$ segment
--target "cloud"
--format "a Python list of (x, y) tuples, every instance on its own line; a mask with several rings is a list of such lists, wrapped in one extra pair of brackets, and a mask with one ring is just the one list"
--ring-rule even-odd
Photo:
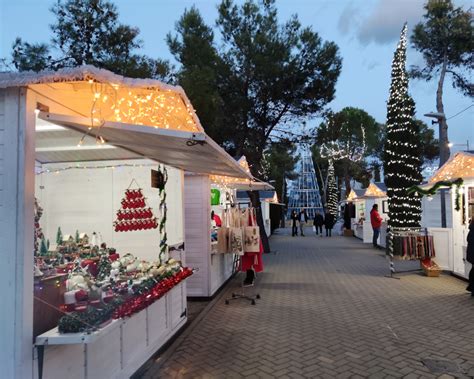
[(352, 2), (345, 7), (340, 16), (338, 24), (338, 28), (343, 34), (347, 34), (350, 30), (354, 30), (358, 40), (361, 44), (366, 45), (370, 43), (383, 44), (389, 43), (398, 39), (404, 22), (408, 22), (409, 29), (419, 22), (425, 12), (423, 6), (426, 0), (377, 0), (371, 11), (364, 17), (354, 17), (362, 8), (356, 8)]
[(359, 13), (359, 9), (354, 5), (351, 0), (343, 10), (339, 18), (338, 23), (338, 28), (341, 33), (345, 35), (349, 33), (350, 30), (356, 28), (358, 24), (357, 16)]

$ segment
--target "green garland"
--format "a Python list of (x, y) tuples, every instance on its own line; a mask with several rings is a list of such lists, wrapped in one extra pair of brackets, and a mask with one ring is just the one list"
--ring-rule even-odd
[(439, 181), (435, 183), (432, 187), (428, 189), (424, 189), (418, 186), (413, 186), (409, 188), (407, 192), (410, 194), (412, 193), (416, 193), (420, 194), (424, 196), (429, 195), (434, 195), (440, 187), (447, 187), (451, 188), (452, 186), (456, 186), (455, 193), (456, 194), (455, 201), (455, 210), (458, 211), (461, 209), (460, 202), (460, 188), (464, 182), (462, 178), (459, 178), (453, 181)]
[(167, 195), (165, 189), (166, 184), (168, 180), (168, 174), (166, 166), (158, 166), (158, 173), (163, 179), (160, 184), (159, 190), (160, 202), (159, 206), (160, 212), (160, 216), (161, 220), (159, 225), (160, 241), (159, 248), (160, 246), (159, 260), (161, 264), (166, 260), (166, 256), (168, 251), (167, 236), (166, 228), (167, 214), (167, 210), (166, 201)]

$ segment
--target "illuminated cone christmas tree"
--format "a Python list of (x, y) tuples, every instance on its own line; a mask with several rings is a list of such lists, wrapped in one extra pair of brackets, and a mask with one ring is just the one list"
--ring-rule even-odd
[(314, 166), (311, 154), (308, 148), (304, 147), (302, 153), (300, 164), (300, 169), (298, 177), (294, 183), (289, 195), (288, 217), (290, 217), (293, 210), (299, 213), (300, 211), (305, 210), (309, 219), (313, 219), (315, 215), (316, 211), (322, 212), (323, 211), (318, 183), (316, 179)]
[(121, 201), (122, 207), (117, 213), (117, 218), (114, 223), (115, 231), (120, 232), (135, 231), (139, 230), (154, 229), (158, 227), (158, 223), (151, 208), (147, 207), (146, 200), (141, 189), (134, 190), (126, 189), (125, 196)]
[(405, 67), (406, 61), (407, 25), (405, 24), (402, 30), (399, 42), (392, 63), (390, 94), (387, 107), (387, 126), (386, 140), (384, 148), (384, 167), (385, 181), (387, 188), (389, 215), (389, 226), (397, 228), (411, 228), (420, 226), (421, 214), (421, 199), (416, 194), (407, 194), (407, 188), (420, 183), (421, 179), (421, 167), (417, 143), (419, 139), (418, 132), (413, 119), (415, 109), (413, 100), (408, 93), (408, 79)]
[(332, 160), (329, 160), (328, 174), (327, 183), (327, 200), (326, 207), (327, 211), (335, 217), (337, 217), (338, 209), (338, 194), (333, 162)]

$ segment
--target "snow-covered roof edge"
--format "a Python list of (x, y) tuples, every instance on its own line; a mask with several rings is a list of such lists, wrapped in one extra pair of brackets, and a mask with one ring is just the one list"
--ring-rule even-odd
[(48, 70), (37, 72), (32, 71), (16, 72), (0, 72), (0, 89), (15, 87), (23, 87), (35, 84), (93, 80), (99, 82), (119, 84), (127, 87), (136, 88), (167, 90), (174, 92), (180, 95), (186, 105), (189, 105), (192, 116), (199, 129), (204, 130), (187, 95), (181, 86), (175, 86), (167, 84), (155, 79), (150, 79), (130, 78), (119, 75), (107, 70), (98, 68), (91, 65), (85, 65), (77, 67), (60, 69), (56, 71)]

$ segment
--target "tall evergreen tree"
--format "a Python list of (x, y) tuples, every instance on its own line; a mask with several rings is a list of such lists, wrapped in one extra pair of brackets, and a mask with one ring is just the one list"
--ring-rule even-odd
[(414, 102), (408, 93), (408, 79), (406, 68), (407, 24), (405, 24), (402, 30), (400, 38), (392, 63), (392, 67), (390, 93), (387, 108), (386, 140), (384, 150), (384, 163), (385, 182), (387, 186), (389, 213), (389, 226), (399, 228), (419, 227), (421, 218), (421, 199), (415, 194), (407, 195), (407, 190), (411, 185), (419, 184), (422, 178), (420, 156), (417, 145), (419, 131), (413, 117), (415, 110)]
[(119, 74), (131, 77), (156, 78), (167, 81), (172, 79), (168, 62), (158, 59), (153, 59), (137, 52), (144, 44), (139, 38), (139, 29), (120, 23), (117, 8), (110, 0), (58, 0), (51, 9), (56, 21), (51, 25), (52, 37), (50, 43), (29, 44), (18, 37), (14, 42), (12, 52), (12, 62), (15, 68), (20, 71), (50, 69), (55, 70), (65, 67), (74, 67), (88, 64), (107, 69)]
[(338, 192), (335, 177), (335, 172), (333, 162), (332, 160), (329, 160), (328, 174), (327, 183), (327, 188), (326, 192), (327, 196), (327, 202), (326, 207), (327, 211), (335, 217), (337, 216), (338, 206)]

